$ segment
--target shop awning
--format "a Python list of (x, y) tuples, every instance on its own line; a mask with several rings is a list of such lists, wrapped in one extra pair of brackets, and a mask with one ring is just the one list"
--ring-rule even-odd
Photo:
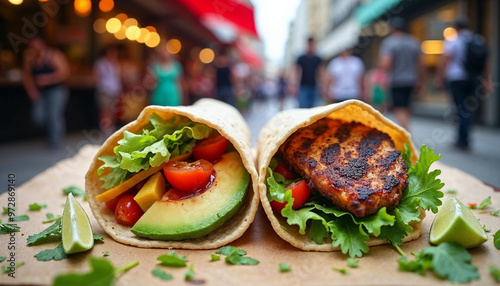
[(263, 62), (260, 56), (251, 48), (246, 45), (240, 41), (237, 41), (235, 45), (239, 52), (242, 61), (257, 69), (261, 69), (263, 66)]
[(217, 23), (225, 22), (229, 25), (235, 27), (239, 32), (248, 34), (258, 38), (255, 22), (254, 11), (252, 7), (232, 0), (219, 0), (215, 1), (209, 0), (176, 0), (203, 22), (208, 23), (218, 22)]
[(353, 47), (357, 44), (358, 40), (361, 30), (359, 23), (355, 19), (351, 17), (330, 33), (318, 44), (317, 50), (320, 56), (324, 59), (329, 59), (340, 53), (344, 49)]
[(372, 0), (368, 2), (365, 2), (356, 8), (354, 15), (358, 23), (360, 24), (361, 28), (369, 24), (378, 18), (392, 8), (397, 4), (403, 0)]

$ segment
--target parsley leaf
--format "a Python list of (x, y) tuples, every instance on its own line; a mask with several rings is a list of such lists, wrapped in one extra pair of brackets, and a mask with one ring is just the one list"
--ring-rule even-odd
[(68, 256), (64, 251), (62, 246), (62, 242), (61, 241), (54, 249), (50, 249), (44, 250), (34, 255), (35, 259), (36, 257), (38, 261), (48, 261), (53, 260), (58, 261), (69, 258), (68, 257)]
[(493, 239), (495, 248), (499, 250), (500, 250), (500, 230), (498, 230), (494, 235)]
[(152, 270), (152, 275), (159, 278), (159, 279), (164, 280), (172, 280), (173, 278), (173, 276), (172, 275), (167, 273), (160, 269), (156, 268)]
[(359, 260), (354, 259), (349, 257), (348, 259), (347, 257), (347, 266), (353, 268), (357, 268), (359, 263)]
[(86, 194), (84, 190), (79, 187), (72, 185), (73, 186), (69, 186), (63, 189), (62, 191), (64, 195), (69, 195), (67, 194), (72, 193), (75, 197), (79, 196), (83, 196), (83, 198)]
[(54, 235), (60, 237), (61, 235), (61, 219), (57, 219), (56, 222), (41, 232), (40, 233), (28, 236), (27, 240), (27, 244), (28, 246), (33, 245), (40, 244), (46, 241), (46, 239), (52, 235)]
[(463, 246), (457, 243), (450, 243), (446, 242), (436, 246), (430, 246), (423, 249), (416, 254), (416, 261), (411, 261), (405, 256), (401, 257), (398, 261), (401, 270), (416, 272), (422, 275), (429, 269), (431, 269), (439, 276), (446, 279), (451, 282), (460, 283), (470, 282), (471, 280), (480, 278), (476, 268), (471, 262), (471, 256)]
[(349, 275), (351, 273), (348, 270), (340, 268), (334, 267), (332, 267), (332, 269), (340, 273), (345, 275)]
[(470, 209), (477, 209), (481, 210), (490, 205), (491, 205), (491, 196), (488, 196), (488, 197), (480, 202), (479, 206), (469, 206)]
[(215, 254), (211, 254), (211, 261), (216, 261), (220, 260), (220, 256)]
[(13, 232), (18, 232), (20, 231), (20, 227), (12, 224), (6, 223), (0, 223), (0, 234), (7, 234)]
[(47, 206), (47, 204), (42, 204), (34, 203), (29, 205), (29, 210), (32, 211), (40, 211), (42, 208), (46, 208)]
[(490, 272), (491, 274), (497, 282), (500, 282), (500, 269), (498, 267), (491, 265), (490, 268)]
[(247, 253), (245, 250), (239, 249), (233, 246), (225, 246), (216, 251), (216, 254), (219, 254), (227, 256), (228, 255), (232, 252), (236, 252), (240, 255), (246, 255)]
[(182, 256), (182, 257), (177, 254), (176, 251), (171, 251), (169, 255), (164, 254), (157, 257), (157, 260), (161, 261), (161, 265), (173, 267), (183, 267), (187, 266), (186, 261), (187, 256)]
[(192, 263), (189, 267), (188, 271), (185, 274), (185, 280), (188, 281), (192, 280), (194, 278), (195, 274), (194, 270), (194, 266)]
[(29, 220), (29, 216), (27, 215), (18, 215), (20, 216), (16, 216), (9, 218), (9, 221), (27, 221)]
[(91, 270), (87, 273), (76, 273), (72, 272), (65, 274), (59, 274), (53, 282), (53, 286), (61, 286), (70, 285), (74, 286), (87, 285), (112, 285), (117, 275), (130, 269), (138, 265), (140, 263), (136, 260), (122, 267), (116, 268), (110, 263), (108, 259), (89, 256), (88, 261), (90, 265)]
[(290, 272), (291, 270), (291, 268), (289, 264), (287, 263), (279, 263), (279, 266), (280, 272)]

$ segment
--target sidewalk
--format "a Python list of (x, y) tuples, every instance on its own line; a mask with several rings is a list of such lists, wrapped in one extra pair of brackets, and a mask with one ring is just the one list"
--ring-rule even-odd
[[(452, 123), (441, 119), (432, 118), (414, 117), (411, 123), (411, 130), (414, 143), (418, 146), (425, 144), (433, 148), (435, 152), (442, 155), (441, 162), (462, 170), (476, 177), (485, 182), (500, 187), (500, 130), (479, 126), (474, 128), (471, 152), (465, 153), (452, 148), (455, 134), (455, 129)], [(74, 156), (83, 145), (90, 144), (102, 144), (105, 138), (96, 130), (90, 131), (85, 130), (68, 134), (61, 149), (54, 151), (47, 149), (45, 141), (41, 138), (25, 141), (14, 142), (0, 145), (0, 176), (7, 182), (7, 175), (13, 173), (16, 177), (16, 185), (18, 186), (52, 166), (61, 159)], [(264, 124), (279, 111), (277, 102), (273, 100), (261, 102), (255, 102), (248, 111), (243, 114), (249, 125), (252, 132), (252, 145), (256, 145), (258, 134)], [(295, 101), (291, 99), (286, 101), (284, 107), (289, 108), (295, 107)], [(0, 193), (7, 189), (1, 188)], [(392, 118), (389, 113), (388, 117)]]

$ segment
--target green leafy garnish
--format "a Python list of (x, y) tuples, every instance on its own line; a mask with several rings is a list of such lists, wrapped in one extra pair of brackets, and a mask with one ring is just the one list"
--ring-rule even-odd
[(63, 189), (62, 191), (64, 195), (69, 195), (67, 194), (72, 193), (75, 197), (80, 196), (85, 197), (86, 194), (84, 190), (77, 186), (71, 185), (73, 186), (69, 186)]
[[(105, 163), (98, 169), (97, 173), (104, 182), (102, 187), (108, 189), (118, 185), (135, 173), (153, 167), (159, 166), (168, 161), (172, 157), (184, 154), (192, 151), (196, 141), (207, 137), (213, 133), (213, 129), (203, 124), (194, 122), (183, 116), (176, 116), (165, 121), (158, 114), (154, 113), (148, 117), (149, 122), (142, 131), (135, 134), (128, 131), (124, 131), (122, 139), (118, 141), (118, 145), (114, 149), (115, 155), (99, 156), (99, 159)], [(106, 175), (102, 175), (106, 168), (110, 168), (110, 172)]]
[(347, 266), (353, 268), (357, 268), (359, 263), (359, 260), (357, 260), (353, 258), (349, 257), (348, 259), (347, 257)]
[(105, 250), (107, 251), (104, 251), (102, 252), (103, 256), (109, 256), (109, 254), (110, 256), (109, 251)]
[(20, 231), (20, 227), (12, 224), (6, 223), (0, 223), (0, 234), (7, 234), (13, 232), (18, 232)]
[(500, 269), (498, 267), (491, 265), (490, 268), (490, 272), (492, 276), (493, 276), (496, 281), (496, 282), (500, 282)]
[(29, 216), (27, 215), (21, 215), (17, 216), (14, 216), (9, 219), (11, 221), (27, 221), (29, 220)]
[(491, 196), (488, 196), (488, 197), (481, 201), (479, 205), (469, 205), (469, 208), (472, 209), (477, 209), (481, 210), (490, 205), (491, 205)]
[(228, 255), (233, 252), (235, 252), (240, 255), (246, 255), (247, 253), (245, 250), (239, 249), (233, 246), (225, 246), (216, 251), (216, 254), (219, 254), (227, 256)]
[(176, 251), (171, 251), (168, 255), (166, 254), (161, 255), (157, 257), (157, 260), (161, 261), (161, 265), (172, 267), (183, 267), (187, 266), (186, 261), (187, 256), (182, 256), (182, 257), (177, 254)]
[(348, 212), (339, 210), (329, 201), (323, 198), (313, 190), (307, 203), (301, 209), (292, 210), (293, 200), (291, 190), (286, 190), (286, 186), (277, 181), (277, 174), (268, 168), (269, 176), (267, 180), (268, 197), (269, 201), (287, 202), (281, 213), (289, 225), (298, 225), (300, 234), (307, 234), (309, 238), (318, 244), (322, 244), (325, 238), (330, 236), (332, 240), (332, 245), (341, 249), (342, 253), (348, 253), (351, 258), (360, 257), (369, 250), (367, 242), (372, 236), (388, 240), (392, 244), (396, 246), (403, 244), (403, 238), (414, 229), (409, 224), (420, 221), (420, 208), (436, 213), (442, 203), (440, 199), (445, 195), (439, 190), (445, 185), (436, 177), (442, 172), (438, 170), (429, 171), (432, 164), (441, 158), (425, 146), (421, 146), (419, 159), (415, 166), (411, 165), (411, 151), (407, 143), (402, 156), (408, 166), (409, 185), (403, 192), (402, 200), (395, 209), (388, 211), (384, 207), (375, 214), (359, 219)]
[(290, 272), (291, 270), (291, 268), (289, 264), (287, 263), (279, 263), (279, 266), (280, 272)]
[(59, 237), (61, 236), (61, 219), (57, 219), (56, 222), (41, 232), (40, 233), (28, 236), (27, 241), (27, 245), (29, 246), (42, 243), (49, 237), (52, 235)]
[(499, 250), (500, 250), (500, 230), (498, 230), (494, 235), (493, 239), (495, 248)]
[(3, 210), (2, 214), (9, 214), (10, 212), (14, 212), (15, 210), (15, 208), (13, 207), (3, 207), (2, 206)]
[(398, 261), (400, 270), (415, 272), (422, 275), (429, 269), (433, 270), (439, 277), (446, 279), (451, 282), (458, 283), (466, 283), (479, 278), (479, 274), (476, 267), (471, 262), (471, 256), (461, 244), (444, 242), (438, 246), (430, 246), (423, 249), (415, 254), (416, 260), (412, 261), (405, 256), (401, 257)]
[(6, 258), (7, 257), (0, 256), (0, 262), (3, 262)]
[(255, 265), (259, 264), (259, 261), (255, 259), (249, 257), (243, 256), (247, 254), (246, 250), (239, 249), (233, 246), (225, 246), (218, 250), (216, 253), (217, 254), (225, 255), (225, 262), (229, 264), (236, 265)]
[(173, 278), (173, 276), (172, 275), (167, 273), (160, 269), (156, 268), (152, 270), (152, 275), (162, 280), (172, 280)]
[(332, 267), (332, 269), (344, 275), (348, 275), (351, 273), (346, 269), (334, 267)]
[(62, 217), (61, 215), (54, 216), (52, 213), (48, 213), (46, 214), (47, 220), (42, 221), (42, 223), (48, 223), (53, 222)]
[(194, 278), (195, 274), (194, 270), (194, 266), (192, 263), (189, 267), (188, 271), (185, 274), (185, 280), (188, 281), (192, 280)]
[(500, 210), (496, 210), (498, 211), (491, 211), (490, 214), (494, 216), (499, 216), (500, 214)]
[(54, 249), (50, 249), (44, 250), (34, 255), (35, 258), (39, 261), (48, 261), (52, 260), (59, 261), (65, 259), (67, 259), (68, 255), (64, 252), (62, 245), (62, 241)]
[(42, 208), (46, 208), (47, 206), (47, 204), (42, 204), (34, 203), (29, 205), (29, 210), (32, 211), (40, 211)]
[(98, 234), (93, 233), (93, 237), (94, 241), (101, 242), (105, 241), (104, 240), (103, 236)]
[(457, 190), (451, 189), (444, 192), (447, 194), (457, 194)]
[(220, 260), (220, 256), (215, 254), (211, 254), (211, 261), (216, 261)]
[(53, 282), (53, 286), (63, 286), (70, 285), (74, 286), (95, 285), (113, 285), (118, 274), (125, 272), (130, 269), (138, 265), (139, 261), (135, 260), (120, 268), (115, 268), (108, 259), (89, 256), (88, 261), (90, 265), (91, 270), (87, 273), (76, 273), (72, 272), (65, 274), (59, 274)]
[[(5, 274), (12, 272), (12, 266), (11, 268), (10, 264), (6, 264), (2, 265), (2, 273)], [(25, 261), (23, 259), (22, 261), (16, 262), (14, 268), (17, 268), (23, 265), (24, 265)]]

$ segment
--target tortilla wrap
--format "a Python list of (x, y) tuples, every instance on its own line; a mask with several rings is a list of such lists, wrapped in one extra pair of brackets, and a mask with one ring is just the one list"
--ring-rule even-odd
[[(417, 150), (411, 140), (411, 135), (404, 129), (385, 117), (369, 105), (357, 100), (350, 100), (340, 103), (308, 109), (293, 109), (280, 112), (267, 123), (260, 132), (258, 140), (258, 150), (259, 192), (263, 207), (276, 233), (286, 241), (298, 248), (309, 251), (331, 251), (340, 250), (340, 247), (333, 247), (330, 239), (325, 239), (322, 245), (318, 245), (306, 235), (300, 235), (298, 225), (289, 225), (281, 215), (275, 215), (268, 199), (266, 182), (268, 175), (267, 169), (273, 157), (287, 138), (300, 128), (308, 126), (325, 117), (342, 120), (348, 122), (355, 121), (388, 134), (394, 142), (396, 149), (404, 151), (404, 143), (408, 142), (412, 152), (412, 164), (416, 163), (418, 156)], [(409, 241), (417, 239), (421, 234), (421, 222), (412, 225), (414, 229), (403, 241)], [(373, 237), (366, 243), (370, 246), (380, 245), (388, 242), (379, 238)], [(425, 213), (421, 210), (421, 220), (425, 217)]]
[[(254, 219), (259, 203), (257, 188), (258, 178), (251, 149), (251, 137), (249, 128), (239, 112), (230, 105), (211, 99), (203, 99), (190, 106), (169, 107), (149, 106), (144, 109), (136, 120), (123, 127), (108, 138), (96, 154), (85, 177), (85, 185), (87, 197), (94, 216), (101, 227), (115, 240), (122, 243), (139, 247), (158, 248), (203, 249), (217, 248), (227, 244), (242, 236)], [(104, 155), (114, 155), (113, 150), (119, 140), (123, 138), (123, 132), (127, 130), (134, 133), (139, 132), (149, 122), (148, 118), (153, 112), (158, 114), (165, 120), (178, 115), (184, 116), (195, 122), (202, 123), (216, 130), (223, 136), (229, 140), (239, 154), (246, 169), (249, 173), (251, 180), (247, 194), (239, 211), (221, 226), (211, 233), (201, 238), (181, 241), (168, 241), (152, 240), (139, 237), (132, 233), (129, 227), (118, 224), (114, 217), (114, 213), (108, 210), (103, 202), (99, 201), (95, 196), (106, 191), (100, 187), (103, 183), (97, 174), (97, 169), (104, 163), (97, 158)]]

